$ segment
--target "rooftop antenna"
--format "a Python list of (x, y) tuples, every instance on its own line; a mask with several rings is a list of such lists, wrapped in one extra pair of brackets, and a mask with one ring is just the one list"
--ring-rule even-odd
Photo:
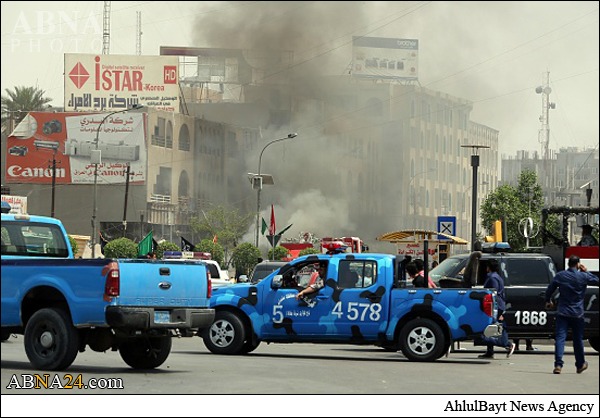
[(110, 47), (110, 13), (111, 1), (104, 1), (103, 18), (103, 44), (102, 55), (108, 55)]
[(141, 11), (136, 11), (137, 16), (137, 20), (136, 41), (136, 53), (137, 55), (141, 55), (141, 39), (142, 35), (141, 16)]
[(542, 113), (539, 119), (541, 123), (541, 127), (539, 131), (539, 141), (541, 144), (544, 172), (543, 185), (546, 189), (549, 185), (549, 169), (548, 169), (550, 157), (549, 148), (550, 131), (549, 124), (549, 109), (553, 109), (556, 107), (555, 103), (550, 103), (549, 96), (552, 91), (549, 85), (549, 72), (547, 71), (544, 78), (544, 84), (535, 88), (536, 93), (542, 95)]

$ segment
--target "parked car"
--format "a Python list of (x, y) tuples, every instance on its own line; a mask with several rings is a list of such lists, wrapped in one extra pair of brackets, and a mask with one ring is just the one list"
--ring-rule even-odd
[(288, 263), (284, 261), (262, 261), (255, 266), (249, 278), (245, 275), (241, 275), (237, 280), (241, 283), (248, 282), (252, 284), (256, 284), (273, 272)]

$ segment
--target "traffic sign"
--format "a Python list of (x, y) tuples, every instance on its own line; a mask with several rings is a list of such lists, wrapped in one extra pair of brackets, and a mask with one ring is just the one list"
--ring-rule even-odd
[[(437, 221), (437, 232), (443, 233), (449, 235), (456, 236), (456, 216), (438, 216)], [(438, 240), (449, 240), (449, 239), (441, 235), (438, 235)]]

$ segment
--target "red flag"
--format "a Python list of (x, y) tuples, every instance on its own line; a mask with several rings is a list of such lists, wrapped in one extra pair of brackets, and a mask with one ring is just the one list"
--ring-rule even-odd
[(275, 235), (276, 231), (275, 219), (274, 212), (274, 208), (272, 204), (271, 209), (271, 215), (269, 231), (269, 235)]

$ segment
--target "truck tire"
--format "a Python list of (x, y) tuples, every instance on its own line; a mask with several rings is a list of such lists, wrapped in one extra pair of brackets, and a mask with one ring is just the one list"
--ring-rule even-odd
[(446, 346), (444, 335), (439, 325), (430, 319), (421, 318), (417, 318), (410, 321), (402, 328), (399, 338), (399, 343), (400, 349), (406, 358), (412, 361), (428, 362), (433, 361), (439, 358), (445, 353), (444, 349)]
[(260, 341), (253, 342), (252, 338), (249, 338), (244, 344), (241, 349), (241, 353), (246, 354), (247, 354), (253, 351), (260, 345)]
[(592, 348), (598, 352), (600, 351), (600, 344), (599, 337), (590, 337), (588, 340), (589, 343)]
[(232, 355), (244, 353), (243, 349), (246, 338), (246, 334), (244, 326), (240, 318), (236, 315), (230, 312), (224, 311), (217, 311), (215, 315), (215, 319), (213, 323), (203, 336), (204, 343), (210, 352), (217, 354), (223, 354)]
[(153, 369), (163, 364), (169, 356), (172, 345), (172, 339), (170, 335), (161, 337), (144, 337), (132, 338), (123, 343), (119, 347), (119, 353), (126, 364), (135, 369)]
[(27, 323), (24, 334), (24, 343), (26, 354), (30, 362), (36, 369), (43, 370), (63, 370), (69, 367), (73, 362), (78, 354), (79, 338), (78, 332), (72, 324), (68, 314), (61, 309), (49, 308), (44, 308), (34, 313)]

